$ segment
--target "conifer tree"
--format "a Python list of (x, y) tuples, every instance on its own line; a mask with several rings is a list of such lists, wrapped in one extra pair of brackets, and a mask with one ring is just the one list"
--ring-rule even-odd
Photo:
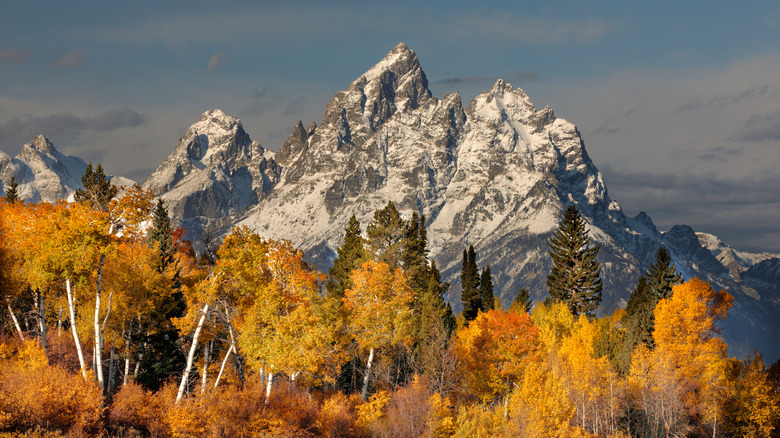
[(426, 289), (430, 274), (429, 270), (427, 242), (427, 235), (425, 227), (425, 215), (420, 216), (417, 212), (413, 212), (411, 217), (406, 224), (403, 248), (403, 266), (410, 280), (410, 284), (413, 290), (419, 292)]
[(168, 265), (172, 263), (176, 247), (173, 236), (170, 219), (166, 208), (162, 199), (159, 199), (152, 213), (152, 225), (148, 232), (148, 240), (150, 244), (157, 244), (160, 258), (160, 264), (158, 268), (162, 273)]
[(531, 309), (533, 305), (533, 301), (530, 297), (529, 291), (525, 288), (521, 288), (521, 289), (515, 297), (511, 306), (511, 307), (519, 309), (523, 309), (526, 313), (530, 313)]
[(374, 212), (374, 218), (368, 225), (366, 229), (367, 243), (367, 247), (369, 251), (369, 257), (378, 262), (382, 262), (387, 264), (393, 269), (399, 267), (403, 264), (405, 239), (406, 235), (406, 224), (392, 201), (389, 201), (387, 205), (382, 209)]
[(17, 187), (18, 189), (18, 184), (13, 176), (12, 176), (10, 180), (7, 188), (5, 192), (5, 197), (7, 202), (12, 204), (19, 201)]
[(343, 243), (337, 250), (337, 256), (332, 267), (328, 270), (328, 279), (325, 287), (327, 292), (330, 297), (341, 299), (344, 295), (345, 290), (353, 287), (350, 277), (352, 271), (360, 268), (367, 259), (367, 254), (364, 246), (366, 242), (361, 235), (360, 224), (355, 215), (352, 215), (347, 226)]
[(479, 284), (480, 280), (476, 263), (476, 255), (472, 244), (467, 250), (464, 249), (461, 275), (460, 279), (462, 288), (461, 300), (463, 307), (463, 315), (467, 322), (473, 320), (477, 316), (482, 304), (482, 296), (480, 295)]
[(551, 298), (567, 303), (572, 314), (576, 316), (583, 314), (593, 317), (600, 302), (603, 284), (600, 277), (600, 265), (596, 258), (600, 245), (591, 245), (585, 222), (574, 205), (570, 205), (565, 212), (558, 229), (548, 241), (549, 253), (553, 260), (553, 264), (547, 280)]
[(673, 286), (682, 283), (682, 277), (675, 267), (668, 252), (661, 246), (657, 253), (656, 262), (651, 266), (647, 276), (648, 285), (656, 294), (659, 300), (667, 298), (671, 295)]
[(484, 312), (495, 308), (495, 298), (493, 288), (493, 284), (489, 264), (482, 271), (480, 281), (481, 310)]
[(76, 191), (74, 198), (76, 202), (86, 202), (95, 209), (104, 212), (108, 211), (110, 201), (118, 194), (118, 188), (111, 183), (110, 179), (105, 175), (101, 164), (97, 165), (94, 171), (93, 170), (91, 161), (85, 170), (85, 174), (81, 177), (82, 183), (84, 188)]

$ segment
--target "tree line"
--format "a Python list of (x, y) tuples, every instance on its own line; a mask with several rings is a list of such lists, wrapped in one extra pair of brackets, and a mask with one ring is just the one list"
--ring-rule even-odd
[(772, 436), (778, 425), (780, 365), (765, 366), (759, 353), (740, 360), (728, 356), (717, 329), (732, 304), (732, 296), (698, 279), (682, 280), (666, 250), (659, 248), (655, 264), (640, 277), (625, 309), (597, 318), (602, 288), (596, 245), (591, 244), (585, 221), (573, 205), (564, 212), (559, 227), (548, 242), (553, 265), (548, 277), (549, 299), (534, 303), (524, 288), (510, 304), (496, 299), (489, 265), (479, 268), (474, 246), (464, 248), (461, 276), (463, 312), (455, 314), (445, 299), (450, 288), (429, 256), (424, 217), (413, 212), (405, 218), (391, 201), (364, 226), (353, 216), (327, 276), (313, 269), (291, 242), (268, 239), (245, 227), (235, 228), (219, 242), (210, 231), (204, 232), (202, 254), (196, 254), (180, 229), (172, 227), (165, 204), (137, 186), (117, 190), (98, 166), (89, 165), (73, 203), (24, 203), (13, 183), (0, 203), (0, 294), (5, 307), (0, 345), (0, 430), (17, 434), (151, 436)]

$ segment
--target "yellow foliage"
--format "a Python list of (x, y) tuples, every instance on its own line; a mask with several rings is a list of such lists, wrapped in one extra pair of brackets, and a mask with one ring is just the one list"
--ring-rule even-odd
[(567, 391), (563, 381), (545, 364), (530, 363), (527, 368), (520, 386), (511, 393), (509, 407), (513, 426), (521, 436), (534, 437), (552, 437), (566, 436), (573, 431), (570, 422), (575, 414), (575, 407), (569, 399)]
[(515, 436), (513, 432), (509, 429), (508, 423), (501, 409), (488, 409), (481, 406), (467, 406), (463, 405), (459, 407), (455, 422), (453, 438), (474, 438), (511, 437)]
[(357, 413), (358, 415), (356, 423), (358, 426), (370, 429), (384, 417), (385, 413), (385, 409), (389, 402), (391, 397), (390, 393), (386, 391), (378, 391), (369, 398), (369, 401), (361, 405), (357, 406)]
[(756, 354), (742, 362), (734, 359), (729, 367), (729, 374), (731, 393), (726, 401), (724, 410), (726, 416), (723, 428), (730, 436), (739, 437), (770, 437), (780, 417), (780, 395), (769, 380), (760, 354)]

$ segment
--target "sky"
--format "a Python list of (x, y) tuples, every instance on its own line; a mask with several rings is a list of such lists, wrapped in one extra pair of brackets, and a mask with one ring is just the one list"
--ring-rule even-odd
[(602, 173), (610, 195), (630, 217), (647, 211), (661, 231), (680, 223), (717, 236), (737, 250), (780, 252), (780, 2), (644, 2), (392, 1), (288, 1), (284, 2), (193, 0), (115, 2), (30, 0), (4, 3), (0, 23), (0, 149), (13, 157), (37, 134), (46, 135), (60, 152), (103, 164), (107, 172), (142, 182), (173, 149), (179, 136), (207, 110), (217, 108), (239, 117), (251, 138), (276, 151), (297, 121), (320, 123), (328, 100), (384, 57), (400, 41), (417, 53), (435, 97), (459, 90), (465, 105), (500, 78), (525, 91), (537, 108), (552, 107), (556, 116), (573, 122), (582, 133), (587, 152)]

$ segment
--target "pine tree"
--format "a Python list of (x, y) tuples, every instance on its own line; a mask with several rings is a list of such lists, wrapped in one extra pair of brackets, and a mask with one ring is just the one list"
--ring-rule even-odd
[(5, 192), (5, 197), (7, 202), (12, 204), (19, 201), (17, 187), (18, 189), (18, 184), (13, 176), (12, 176), (10, 180), (7, 188)]
[(531, 299), (529, 291), (525, 288), (521, 288), (519, 292), (515, 297), (511, 306), (513, 308), (519, 309), (523, 309), (525, 313), (530, 313), (531, 309), (533, 305), (533, 300)]
[(464, 250), (461, 277), (460, 276), (462, 289), (461, 300), (463, 307), (463, 315), (467, 322), (473, 320), (477, 316), (482, 304), (482, 296), (480, 295), (479, 284), (480, 280), (476, 263), (476, 255), (472, 244), (467, 250)]
[(367, 243), (367, 247), (369, 251), (369, 257), (378, 262), (383, 262), (389, 265), (393, 269), (399, 267), (403, 264), (405, 239), (406, 235), (406, 223), (401, 217), (393, 202), (389, 201), (387, 205), (383, 209), (375, 211), (373, 220), (369, 223), (366, 229)]
[(495, 308), (495, 298), (493, 288), (493, 284), (489, 264), (482, 271), (480, 279), (480, 287), (481, 305), (480, 310), (485, 311), (491, 310)]
[(413, 212), (411, 217), (405, 225), (403, 249), (403, 267), (409, 277), (411, 287), (416, 292), (420, 292), (426, 289), (430, 274), (429, 269), (427, 242), (427, 233), (425, 227), (425, 215), (419, 216), (417, 212)]
[(344, 295), (344, 291), (349, 288), (353, 287), (350, 278), (352, 271), (360, 268), (363, 262), (367, 261), (367, 254), (364, 246), (365, 242), (361, 235), (360, 224), (354, 214), (350, 219), (346, 229), (343, 243), (337, 250), (337, 256), (332, 267), (328, 270), (328, 279), (325, 287), (327, 292), (330, 297), (341, 299)]
[(593, 317), (600, 302), (603, 284), (600, 277), (600, 265), (596, 258), (600, 245), (591, 246), (585, 223), (575, 205), (570, 205), (565, 212), (558, 229), (548, 241), (549, 253), (553, 260), (553, 264), (547, 282), (552, 298), (567, 303), (572, 314), (576, 316), (583, 314)]
[(110, 201), (118, 194), (118, 188), (112, 184), (109, 178), (105, 175), (101, 164), (97, 165), (93, 172), (91, 161), (87, 167), (83, 176), (81, 177), (83, 188), (76, 191), (74, 198), (76, 202), (86, 202), (95, 209), (104, 212), (108, 211)]
[(651, 266), (647, 276), (648, 285), (655, 293), (659, 300), (667, 298), (671, 295), (673, 286), (682, 283), (682, 277), (673, 264), (670, 255), (662, 245), (657, 252), (656, 262)]
[(152, 244), (157, 244), (160, 258), (160, 264), (158, 268), (162, 273), (173, 260), (176, 249), (167, 208), (166, 208), (162, 199), (159, 199), (152, 213), (152, 225), (148, 233), (147, 240)]

